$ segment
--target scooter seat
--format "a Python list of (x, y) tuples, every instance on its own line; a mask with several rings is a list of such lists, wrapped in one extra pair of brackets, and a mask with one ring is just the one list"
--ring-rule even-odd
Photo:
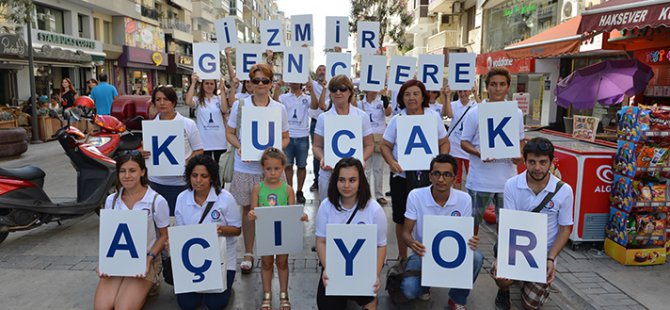
[(121, 140), (119, 146), (119, 150), (134, 150), (139, 148), (142, 144), (142, 135), (140, 134), (127, 134), (129, 135), (125, 135), (121, 136)]
[(25, 166), (18, 168), (0, 168), (0, 176), (11, 177), (26, 180), (31, 180), (44, 179), (46, 173), (41, 169), (37, 167), (33, 166)]

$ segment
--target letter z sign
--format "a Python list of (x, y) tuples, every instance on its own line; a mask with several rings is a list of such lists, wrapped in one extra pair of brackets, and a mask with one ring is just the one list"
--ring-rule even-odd
[(522, 114), (516, 101), (504, 101), (506, 102), (483, 103), (478, 106), (478, 114), (480, 141), (480, 150), (482, 159), (500, 159), (520, 157), (520, 144), (521, 134), (523, 131)]

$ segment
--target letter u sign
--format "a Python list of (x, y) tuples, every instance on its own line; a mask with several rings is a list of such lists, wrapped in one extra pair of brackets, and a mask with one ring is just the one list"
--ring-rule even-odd
[(241, 123), (241, 160), (258, 161), (266, 149), (270, 147), (281, 149), (282, 145), (282, 112), (280, 108), (272, 107), (248, 107), (244, 106), (242, 110)]

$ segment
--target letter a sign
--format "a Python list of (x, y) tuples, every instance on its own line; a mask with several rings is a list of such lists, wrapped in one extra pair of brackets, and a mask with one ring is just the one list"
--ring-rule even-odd
[(403, 116), (397, 118), (397, 133), (398, 155), (399, 163), (404, 170), (414, 171), (417, 170), (428, 170), (432, 159), (439, 153), (438, 144), (438, 131), (436, 122), (436, 118), (431, 115), (421, 115), (419, 116)]
[(478, 106), (479, 111), (478, 115), (480, 140), (480, 150), (482, 160), (487, 159), (497, 159), (514, 158), (520, 156), (520, 145), (521, 133), (523, 133), (522, 114), (519, 109), (516, 101), (508, 101), (504, 102), (483, 103)]

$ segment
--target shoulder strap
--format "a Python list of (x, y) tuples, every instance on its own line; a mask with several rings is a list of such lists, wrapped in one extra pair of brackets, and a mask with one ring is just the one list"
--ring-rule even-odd
[(543, 200), (541, 202), (536, 208), (532, 210), (532, 212), (539, 213), (546, 205), (557, 193), (565, 183), (566, 182), (560, 181), (556, 184), (556, 186), (555, 191), (547, 194)]
[(113, 199), (112, 205), (112, 209), (114, 209), (119, 196), (119, 191), (117, 190)]
[(152, 216), (155, 216), (155, 203), (157, 199), (158, 195), (158, 193), (156, 193), (154, 197), (152, 202), (151, 209)]
[(213, 206), (214, 202), (215, 201), (209, 201), (207, 205), (200, 219), (199, 224), (201, 224)]
[(238, 100), (237, 118), (236, 122), (237, 126), (237, 131), (236, 129), (238, 140), (241, 136), (240, 132), (241, 130), (241, 117), (242, 107), (245, 101), (243, 100)]
[(350, 223), (353, 219), (353, 218), (356, 214), (358, 210), (358, 206), (357, 205), (354, 211), (346, 223), (346, 224), (350, 224)]
[(448, 137), (450, 137), (450, 136), (460, 123), (463, 119), (467, 113), (473, 105), (472, 103), (461, 116), (453, 126), (450, 125), (450, 130), (448, 134)]

